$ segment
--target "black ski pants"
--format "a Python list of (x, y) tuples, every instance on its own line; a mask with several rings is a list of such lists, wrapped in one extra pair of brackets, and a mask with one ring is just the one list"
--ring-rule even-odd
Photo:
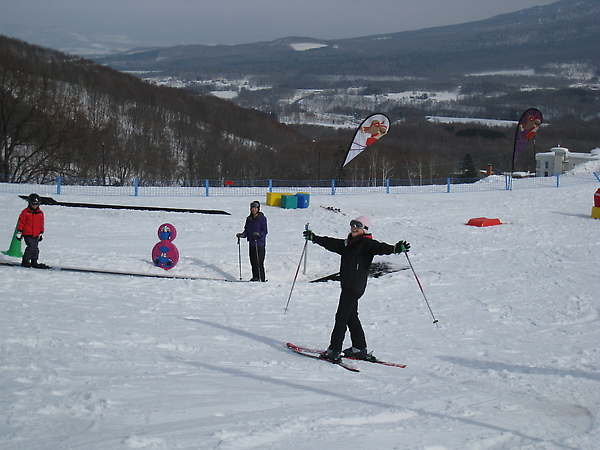
[(349, 330), (352, 342), (352, 346), (361, 349), (366, 349), (367, 347), (365, 335), (360, 321), (358, 315), (358, 301), (362, 294), (360, 294), (350, 289), (342, 289), (337, 310), (335, 317), (335, 324), (332, 333), (329, 348), (333, 351), (342, 351), (342, 346), (347, 328)]
[(266, 248), (263, 246), (255, 246), (249, 245), (249, 256), (252, 269), (252, 278), (265, 282), (265, 274), (264, 263), (266, 252)]
[(39, 241), (39, 237), (35, 237), (30, 235), (23, 235), (26, 244), (26, 248), (23, 255), (22, 261), (28, 263), (37, 264), (39, 255), (39, 246), (38, 248)]

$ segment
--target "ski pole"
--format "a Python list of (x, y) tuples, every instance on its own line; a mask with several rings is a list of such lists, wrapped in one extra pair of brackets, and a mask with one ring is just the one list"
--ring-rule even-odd
[(410, 267), (414, 275), (422, 294), (431, 314), (433, 319), (433, 323), (436, 324), (436, 328), (438, 325), (438, 321), (435, 317), (433, 313), (429, 303), (426, 297), (421, 283), (414, 269), (406, 251), (404, 253), (406, 257)]
[(240, 237), (237, 237), (238, 249), (239, 270), (239, 280), (242, 280), (242, 271), (241, 254), (241, 250)]
[[(306, 275), (307, 263), (307, 251), (305, 251), (304, 260), (303, 274)], [(309, 223), (306, 223), (305, 226), (305, 231), (308, 231), (309, 227)]]
[[(297, 269), (294, 278), (292, 285), (287, 302), (286, 306), (284, 310), (284, 314), (287, 313), (288, 308), (292, 294), (299, 271), (303, 259), (306, 251), (308, 240), (305, 240), (305, 243), (303, 249)], [(308, 227), (308, 224), (305, 226)]]
[(259, 237), (255, 236), (255, 244), (256, 262), (259, 278), (260, 282), (261, 281), (266, 277), (263, 270), (261, 274), (261, 267), (259, 254), (258, 245), (258, 238)]

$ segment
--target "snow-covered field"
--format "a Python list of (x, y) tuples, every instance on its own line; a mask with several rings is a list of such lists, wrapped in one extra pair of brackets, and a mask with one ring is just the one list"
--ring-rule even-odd
[[(554, 188), (448, 194), (313, 196), (309, 209), (291, 210), (262, 206), (269, 222), (266, 266), (268, 283), (165, 279), (39, 270), (0, 266), (0, 449), (197, 449), (596, 449), (600, 440), (600, 244), (600, 221), (589, 218), (598, 183), (593, 183)], [(159, 224), (170, 222), (176, 226), (181, 262), (169, 273), (235, 280), (239, 278), (237, 232), (241, 231), (252, 197), (219, 198), (63, 197), (59, 200), (227, 210), (232, 216), (89, 209), (45, 206), (47, 227), (40, 260), (48, 264), (164, 274), (150, 262)], [(360, 374), (294, 354), (285, 348), (286, 341), (311, 347), (327, 346), (340, 289), (338, 282), (307, 283), (311, 279), (337, 271), (339, 257), (308, 243), (306, 275), (301, 268), (286, 315), (284, 310), (304, 245), (302, 231), (306, 222), (317, 234), (344, 237), (351, 218), (368, 214), (375, 238), (391, 243), (404, 238), (413, 245), (409, 255), (440, 327), (436, 327), (411, 270), (403, 270), (371, 280), (359, 307), (370, 348), (379, 358), (408, 364), (405, 370), (359, 362)], [(18, 214), (26, 204), (12, 192), (0, 194), (2, 251), (8, 248)], [(504, 225), (481, 228), (464, 225), (473, 217), (499, 218)], [(401, 269), (408, 267), (404, 254), (375, 258)], [(246, 243), (241, 246), (243, 278), (250, 278)], [(341, 208), (339, 214), (319, 206)]]

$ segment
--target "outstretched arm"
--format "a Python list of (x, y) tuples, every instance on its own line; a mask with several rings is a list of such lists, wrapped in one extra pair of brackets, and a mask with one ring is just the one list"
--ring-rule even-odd
[(344, 240), (340, 239), (323, 236), (318, 236), (311, 230), (304, 230), (303, 234), (306, 240), (311, 241), (319, 245), (332, 252), (336, 253), (341, 254), (344, 248), (345, 244)]

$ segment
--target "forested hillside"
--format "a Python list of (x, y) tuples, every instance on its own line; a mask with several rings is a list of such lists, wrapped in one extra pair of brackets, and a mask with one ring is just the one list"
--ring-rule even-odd
[[(366, 151), (353, 160), (343, 171), (342, 178), (357, 180), (377, 180), (381, 182), (386, 178), (405, 180), (413, 184), (428, 184), (445, 181), (447, 177), (465, 178), (465, 160), (471, 160), (476, 169), (484, 172), (490, 164), (495, 173), (510, 172), (516, 126), (489, 126), (470, 123), (435, 123), (427, 121), (421, 111), (414, 111), (414, 115), (407, 115), (403, 121), (394, 123), (397, 116), (388, 112), (392, 122), (389, 133)], [(585, 121), (571, 116), (545, 124), (521, 155), (515, 167), (517, 171), (535, 171), (535, 153), (548, 151), (553, 146), (562, 145), (575, 152), (587, 152), (600, 146), (600, 119)], [(355, 130), (308, 126), (297, 126), (299, 130), (317, 142), (318, 146), (324, 153), (320, 157), (320, 179), (336, 177)], [(317, 167), (317, 156), (312, 159), (312, 167)]]
[[(192, 183), (206, 179), (221, 181), (280, 179), (325, 180), (338, 177), (355, 180), (381, 181), (387, 178), (408, 180), (412, 183), (424, 183), (465, 174), (466, 162), (483, 171), (490, 163), (497, 172), (509, 170), (515, 129), (506, 126), (430, 123), (421, 109), (391, 108), (379, 111), (390, 116), (392, 125), (387, 136), (357, 158), (340, 175), (339, 170), (355, 130), (303, 125), (287, 126), (277, 122), (275, 114), (242, 108), (229, 101), (183, 89), (161, 87), (90, 61), (0, 36), (0, 176), (3, 181), (17, 182), (54, 180), (58, 176), (115, 184), (129, 183), (135, 178), (148, 182)], [(600, 120), (564, 116), (545, 125), (521, 157), (516, 170), (534, 170), (534, 153), (560, 144), (574, 151), (586, 152), (600, 145)], [(597, 97), (588, 91), (572, 89), (568, 95), (585, 107)], [(514, 120), (518, 118), (520, 104), (515, 100)]]
[(158, 87), (133, 76), (122, 73), (89, 61), (0, 36), (0, 175), (4, 181), (42, 180), (58, 176), (107, 179), (116, 184), (136, 177), (148, 180), (185, 180), (237, 178), (265, 178), (284, 169), (293, 177), (305, 177), (302, 163), (312, 143), (291, 128), (281, 124), (268, 115), (243, 108), (215, 97), (167, 87)]

